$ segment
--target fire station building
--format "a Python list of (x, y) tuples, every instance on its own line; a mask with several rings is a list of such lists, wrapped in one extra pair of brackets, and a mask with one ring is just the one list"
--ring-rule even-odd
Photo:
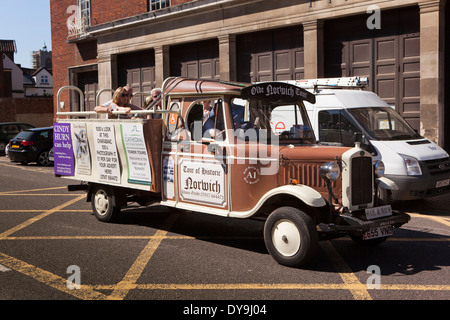
[[(161, 86), (164, 79), (170, 76), (179, 76), (245, 82), (357, 76), (369, 76), (368, 90), (375, 92), (398, 111), (419, 133), (436, 142), (448, 151), (450, 146), (450, 26), (450, 2), (445, 0), (232, 0), (133, 0), (121, 1), (99, 0), (51, 0), (53, 71), (55, 92), (62, 86), (73, 85), (83, 90), (85, 110), (93, 110), (97, 91), (106, 88), (114, 89), (129, 83), (136, 92), (150, 92), (151, 88)], [(80, 102), (69, 93), (61, 97), (72, 110), (79, 108)], [(100, 96), (98, 103), (111, 98)]]

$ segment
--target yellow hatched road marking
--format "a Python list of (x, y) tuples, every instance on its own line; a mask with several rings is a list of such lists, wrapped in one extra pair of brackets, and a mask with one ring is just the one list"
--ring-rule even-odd
[(172, 214), (166, 221), (161, 229), (156, 232), (155, 238), (151, 239), (135, 261), (122, 280), (115, 286), (114, 290), (108, 299), (115, 300), (120, 300), (124, 299), (130, 290), (136, 286), (136, 282), (141, 275), (144, 269), (157, 249), (164, 238), (164, 237), (175, 222), (178, 217), (178, 214)]
[(60, 210), (84, 198), (85, 196), (86, 195), (81, 195), (77, 197), (54, 208), (46, 211), (41, 214), (26, 221), (20, 224), (15, 227), (8, 230), (0, 234), (0, 239), (5, 238), (14, 233), (40, 220), (50, 215), (55, 212)]
[(23, 274), (32, 278), (44, 284), (63, 292), (84, 300), (92, 300), (105, 299), (106, 297), (104, 294), (97, 292), (86, 286), (83, 286), (79, 289), (69, 289), (67, 285), (67, 280), (54, 274), (32, 265), (17, 259), (9, 256), (0, 252), (0, 264), (12, 269)]
[[(368, 288), (367, 285), (361, 283), (357, 284), (335, 283), (311, 283), (307, 284), (297, 283), (217, 283), (213, 284), (209, 283), (203, 284), (138, 284), (134, 283), (128, 287), (128, 289), (145, 290), (370, 290), (374, 291), (383, 290), (399, 290), (428, 291), (450, 291), (450, 285), (421, 285), (399, 284), (381, 284), (379, 289)], [(117, 285), (87, 285), (86, 287), (92, 288), (94, 290), (113, 290)]]
[(363, 285), (358, 279), (351, 269), (344, 260), (339, 254), (330, 241), (324, 241), (320, 243), (320, 244), (338, 272), (345, 284), (352, 288), (348, 290), (350, 290), (355, 300), (373, 300), (367, 290), (367, 286)]
[(445, 217), (433, 215), (427, 215), (415, 213), (408, 213), (411, 217), (427, 219), (435, 221), (443, 224), (449, 227), (450, 227), (450, 224), (449, 217)]
[[(55, 212), (90, 212), (90, 210), (64, 210), (64, 208), (84, 198), (85, 194), (79, 195), (75, 193), (76, 198), (50, 210), (0, 210), (0, 212), (43, 212), (43, 213), (19, 225), (0, 234), (0, 240), (29, 240), (52, 239), (59, 240), (82, 239), (86, 240), (97, 239), (149, 239), (148, 243), (120, 282), (113, 285), (82, 285), (80, 289), (71, 290), (67, 287), (65, 279), (42, 269), (4, 254), (0, 252), (0, 264), (26, 275), (56, 289), (84, 300), (99, 299), (124, 299), (130, 290), (136, 289), (143, 290), (254, 290), (269, 289), (286, 290), (350, 290), (355, 300), (372, 300), (369, 290), (406, 290), (429, 291), (450, 291), (450, 285), (420, 285), (398, 284), (381, 284), (380, 289), (369, 289), (366, 284), (361, 283), (344, 260), (339, 254), (330, 241), (321, 242), (322, 247), (338, 272), (344, 283), (328, 284), (300, 284), (296, 283), (288, 284), (269, 283), (269, 284), (247, 283), (189, 284), (136, 284), (137, 281), (163, 239), (204, 239), (227, 238), (225, 237), (213, 237), (167, 236), (168, 231), (175, 222), (178, 215), (170, 216), (163, 227), (152, 236), (70, 236), (14, 237), (10, 235)], [(25, 194), (21, 192), (32, 192), (61, 189), (66, 187), (50, 188), (3, 192), (0, 195), (46, 195), (59, 196), (65, 194)], [(450, 222), (445, 217), (416, 214), (412, 212), (411, 216), (433, 220), (450, 226)], [(449, 241), (450, 238), (429, 238), (425, 239), (403, 238), (392, 238), (388, 241)], [(114, 291), (108, 296), (96, 291), (101, 289)], [(256, 239), (261, 237), (247, 237)]]
[(20, 190), (8, 191), (0, 192), (0, 195), (7, 195), (19, 193), (26, 192), (44, 191), (51, 190), (59, 190), (68, 188), (66, 187), (50, 187), (48, 188), (28, 189), (24, 190)]
[[(40, 236), (9, 236), (0, 240), (19, 241), (42, 240), (147, 240), (159, 238), (165, 240), (262, 240), (263, 236), (239, 236), (241, 237), (233, 236), (198, 236), (176, 235), (169, 236), (167, 235), (154, 234), (156, 235), (148, 236), (143, 235), (141, 236), (122, 235), (114, 236)], [(449, 242), (450, 238), (391, 238), (386, 241), (405, 242)], [(349, 239), (343, 238), (341, 239), (333, 239), (333, 241), (352, 241)]]

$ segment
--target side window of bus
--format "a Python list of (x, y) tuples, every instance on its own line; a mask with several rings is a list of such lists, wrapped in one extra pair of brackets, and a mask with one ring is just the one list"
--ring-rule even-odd
[(219, 140), (224, 138), (225, 130), (225, 126), (224, 117), (221, 99), (204, 99), (206, 100), (196, 101), (191, 107), (186, 118), (187, 126), (192, 140), (199, 141), (203, 139), (214, 139)]
[(173, 112), (167, 114), (167, 118), (166, 122), (167, 124), (167, 128), (166, 139), (168, 140), (175, 141), (188, 140), (188, 135), (183, 118), (179, 114), (180, 105), (180, 101), (176, 100), (172, 100), (168, 109)]

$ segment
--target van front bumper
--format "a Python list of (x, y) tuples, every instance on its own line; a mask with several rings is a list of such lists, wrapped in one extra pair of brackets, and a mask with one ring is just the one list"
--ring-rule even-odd
[(392, 195), (391, 199), (395, 201), (400, 200), (415, 200), (444, 194), (450, 192), (450, 172), (445, 174), (443, 174), (432, 176), (430, 175), (414, 176), (384, 175), (384, 177), (393, 181), (397, 185), (397, 190), (391, 190)]

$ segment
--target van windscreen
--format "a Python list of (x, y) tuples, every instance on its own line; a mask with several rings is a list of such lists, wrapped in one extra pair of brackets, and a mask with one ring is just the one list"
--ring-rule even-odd
[(366, 107), (362, 108), (349, 108), (347, 110), (372, 138), (378, 140), (403, 140), (418, 139), (422, 138), (395, 110), (389, 107)]

